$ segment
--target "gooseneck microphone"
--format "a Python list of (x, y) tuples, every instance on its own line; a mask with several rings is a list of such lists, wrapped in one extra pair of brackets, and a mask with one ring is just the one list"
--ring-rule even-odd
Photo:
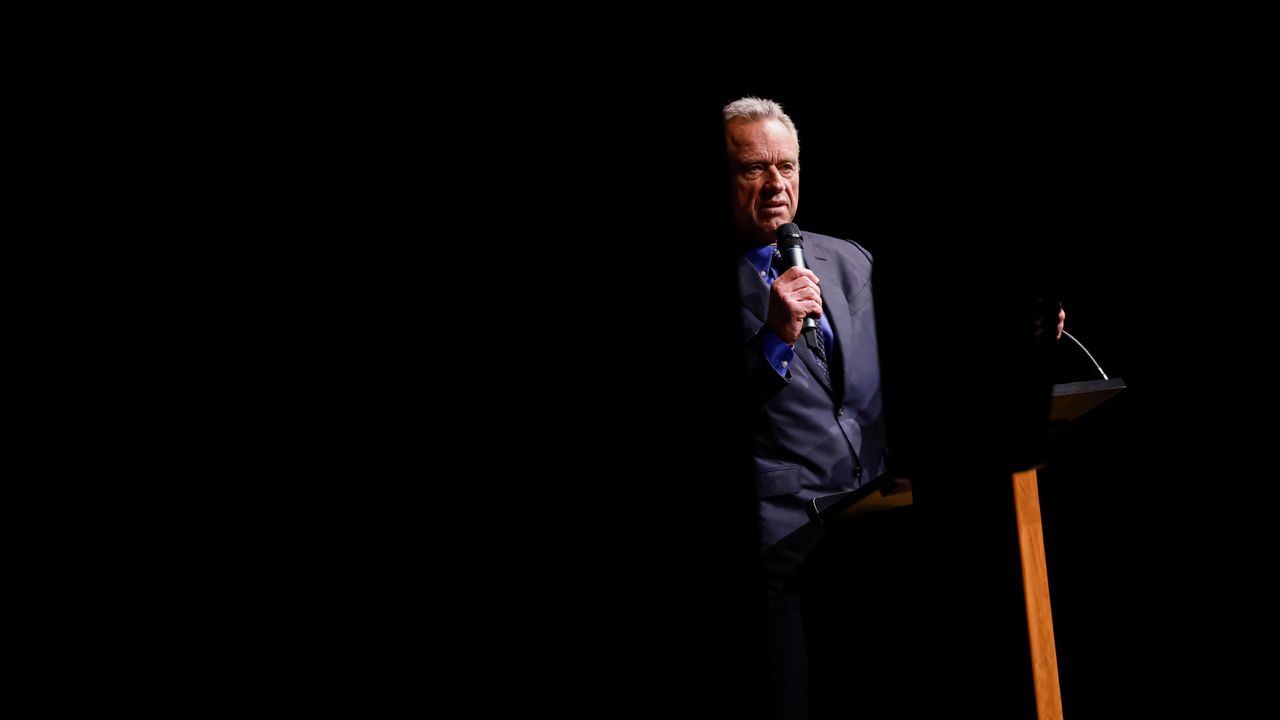
[[(793, 267), (807, 268), (803, 255), (803, 240), (802, 235), (797, 225), (793, 223), (787, 223), (782, 225), (776, 230), (777, 248), (781, 256), (784, 270)], [(821, 338), (817, 317), (811, 313), (804, 319), (801, 334), (805, 337), (807, 345), (817, 352)]]
[(1099, 372), (1104, 380), (1109, 379), (1105, 372), (1084, 345), (1072, 335), (1064, 329), (1062, 334), (1067, 337), (1081, 349)]

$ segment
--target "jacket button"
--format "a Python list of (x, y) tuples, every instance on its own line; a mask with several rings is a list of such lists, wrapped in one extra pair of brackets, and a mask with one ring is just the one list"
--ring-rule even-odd
[(838, 409), (838, 416), (844, 416), (845, 414), (845, 409), (842, 407)]
[(860, 480), (862, 476), (862, 469), (859, 464), (854, 470), (853, 475), (855, 479)]

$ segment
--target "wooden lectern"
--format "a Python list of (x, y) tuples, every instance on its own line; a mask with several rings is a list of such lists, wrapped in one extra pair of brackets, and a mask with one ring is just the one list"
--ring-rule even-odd
[[(1011, 481), (1004, 490), (993, 495), (984, 495), (977, 502), (988, 503), (995, 497), (997, 506), (1007, 500), (1012, 506), (1012, 530), (1016, 535), (1022, 602), (1025, 609), (1026, 632), (1023, 656), (1028, 664), (1034, 691), (1034, 703), (1038, 720), (1060, 720), (1063, 716), (1043, 539), (1036, 467), (1012, 472)], [(816, 523), (848, 523), (867, 516), (910, 507), (916, 504), (919, 481), (889, 473), (852, 491), (816, 498), (810, 503), (809, 512)], [(1125, 385), (1122, 379), (1104, 379), (1054, 385), (1049, 410), (1050, 427), (1065, 425), (1121, 391)], [(952, 565), (953, 575), (941, 579), (926, 594), (963, 586), (968, 580)], [(945, 483), (934, 482), (929, 489), (938, 497), (947, 497), (939, 506), (949, 503), (957, 493), (944, 489)], [(957, 534), (944, 529), (940, 536), (953, 537)], [(949, 528), (947, 519), (939, 525)], [(954, 521), (956, 514), (952, 513), (948, 519)]]

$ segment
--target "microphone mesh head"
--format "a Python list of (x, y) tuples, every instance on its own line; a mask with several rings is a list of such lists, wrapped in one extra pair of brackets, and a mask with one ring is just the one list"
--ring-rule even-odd
[(803, 243), (801, 232), (795, 223), (787, 223), (780, 226), (776, 231), (778, 249), (782, 250), (797, 247), (802, 247)]

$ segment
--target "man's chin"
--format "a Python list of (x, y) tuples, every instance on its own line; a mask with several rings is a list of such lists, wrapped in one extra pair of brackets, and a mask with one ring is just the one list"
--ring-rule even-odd
[(765, 222), (755, 222), (748, 225), (739, 223), (739, 228), (750, 240), (751, 245), (755, 246), (776, 243), (776, 229), (790, 220), (778, 218)]
[(772, 239), (776, 236), (776, 232), (778, 228), (787, 223), (791, 222), (789, 217), (778, 216), (770, 219), (757, 225), (761, 233), (768, 236)]

